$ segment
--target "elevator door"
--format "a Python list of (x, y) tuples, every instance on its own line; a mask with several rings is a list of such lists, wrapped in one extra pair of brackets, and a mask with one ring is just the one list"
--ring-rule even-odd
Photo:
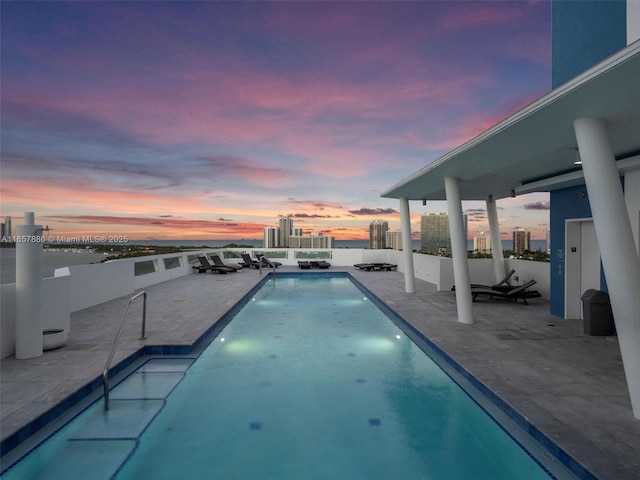
[(568, 221), (566, 227), (566, 250), (565, 301), (565, 318), (583, 318), (581, 296), (588, 289), (601, 289), (600, 276), (601, 269), (600, 252), (592, 220)]

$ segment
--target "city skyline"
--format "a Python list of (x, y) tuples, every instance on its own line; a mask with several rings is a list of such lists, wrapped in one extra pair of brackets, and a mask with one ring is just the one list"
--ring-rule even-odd
[[(2, 157), (0, 217), (11, 216), (18, 225), (25, 211), (35, 211), (37, 223), (48, 224), (57, 235), (126, 235), (133, 239), (261, 238), (265, 227), (285, 211), (306, 232), (314, 231), (340, 239), (367, 239), (371, 220), (384, 217), (392, 231), (400, 227), (398, 204), (378, 193), (550, 90), (550, 4), (541, 2), (357, 2), (235, 2), (126, 3), (62, 2), (51, 3), (7, 2), (2, 10)], [(544, 238), (548, 222), (548, 194), (497, 200), (503, 238), (519, 227), (532, 231), (532, 238)], [(489, 228), (483, 202), (465, 202), (470, 237)], [(425, 206), (411, 203), (413, 238), (419, 238), (420, 217), (425, 213), (446, 213), (446, 202), (430, 202)]]

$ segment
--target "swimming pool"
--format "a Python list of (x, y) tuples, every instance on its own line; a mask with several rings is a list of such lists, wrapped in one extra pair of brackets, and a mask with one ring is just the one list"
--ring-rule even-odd
[(346, 478), (386, 479), (549, 478), (545, 470), (406, 336), (347, 276), (278, 274), (267, 281), (198, 357), (153, 357), (111, 390), (111, 408), (106, 413), (97, 401), (11, 468), (2, 478), (205, 478)]

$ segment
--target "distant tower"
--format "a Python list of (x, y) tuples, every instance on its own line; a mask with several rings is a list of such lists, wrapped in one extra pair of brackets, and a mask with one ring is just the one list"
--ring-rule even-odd
[(513, 248), (515, 253), (519, 255), (530, 249), (530, 232), (524, 229), (520, 228), (520, 229), (513, 231)]
[(12, 217), (8, 216), (5, 219), (5, 234), (8, 238), (12, 237), (12, 233), (11, 218)]
[(551, 233), (549, 227), (546, 231), (546, 250), (547, 254), (550, 254), (551, 252)]
[(401, 231), (386, 231), (386, 246), (394, 250), (402, 250), (402, 235)]
[(310, 236), (311, 240), (311, 248), (334, 248), (334, 237), (330, 235), (325, 236), (322, 232), (317, 233), (313, 232)]
[(369, 245), (369, 249), (382, 249), (386, 248), (386, 233), (388, 230), (388, 222), (383, 220), (375, 220), (370, 223), (369, 230), (370, 230)]
[[(451, 240), (449, 226), (449, 219), (448, 215), (443, 213), (438, 214), (430, 213), (421, 216), (421, 251), (426, 253), (437, 254), (447, 254), (451, 253)], [(467, 224), (468, 218), (466, 214), (463, 217), (464, 224), (465, 238), (467, 238)]]
[(490, 235), (486, 235), (485, 232), (480, 232), (479, 236), (474, 237), (473, 242), (473, 250), (478, 253), (485, 254), (492, 254), (491, 243), (491, 239)]
[(279, 246), (278, 242), (279, 238), (279, 229), (276, 227), (265, 227), (264, 229), (263, 248), (274, 248)]
[(450, 241), (449, 222), (447, 214), (431, 214), (422, 215), (421, 220), (421, 250), (426, 253), (438, 254), (443, 251), (448, 252), (451, 250)]
[(285, 216), (279, 218), (279, 247), (289, 247), (290, 245), (289, 239), (293, 232), (293, 221), (291, 217), (283, 217)]
[(5, 223), (0, 223), (0, 240), (4, 239), (5, 237)]
[(312, 232), (309, 236), (297, 235), (292, 235), (290, 238), (290, 248), (309, 248), (326, 249), (334, 247), (334, 237), (330, 235), (325, 236), (321, 233)]
[(297, 236), (302, 236), (303, 234), (303, 229), (300, 227), (293, 227), (292, 230), (292, 235)]

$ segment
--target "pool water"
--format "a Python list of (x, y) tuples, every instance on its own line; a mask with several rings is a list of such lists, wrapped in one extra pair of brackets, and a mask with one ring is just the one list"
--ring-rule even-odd
[(152, 358), (112, 389), (110, 410), (104, 412), (102, 401), (96, 402), (3, 475), (7, 479), (47, 478), (120, 479), (160, 478), (173, 479), (439, 479), (549, 479), (549, 474), (396, 326), (348, 277), (303, 275), (290, 278), (280, 275), (268, 281), (197, 358)]

